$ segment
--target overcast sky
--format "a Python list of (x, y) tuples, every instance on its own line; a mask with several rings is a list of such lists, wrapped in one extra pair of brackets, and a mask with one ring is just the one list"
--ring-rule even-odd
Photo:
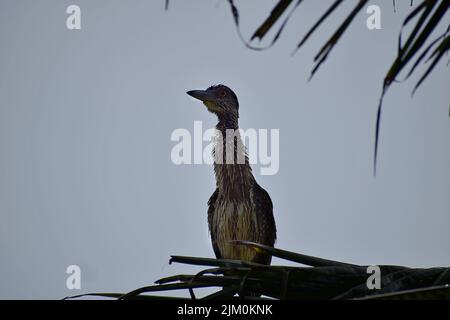
[[(88, 292), (126, 292), (172, 274), (198, 272), (199, 268), (168, 264), (170, 254), (213, 257), (206, 221), (207, 201), (215, 187), (213, 168), (207, 165), (174, 165), (170, 157), (174, 143), (170, 139), (173, 130), (183, 128), (193, 131), (194, 121), (202, 120), (204, 128), (215, 126), (216, 119), (198, 102), (185, 94), (187, 90), (204, 88), (221, 82), (231, 87), (239, 97), (241, 128), (280, 129), (280, 171), (275, 175), (260, 176), (257, 164), (253, 166), (256, 179), (271, 194), (278, 231), (277, 247), (306, 254), (358, 264), (392, 264), (412, 267), (450, 265), (450, 165), (449, 70), (442, 62), (412, 99), (410, 94), (417, 77), (403, 84), (395, 84), (385, 98), (377, 179), (372, 174), (375, 115), (383, 77), (396, 54), (398, 30), (409, 9), (406, 1), (398, 1), (397, 13), (393, 12), (391, 1), (373, 1), (382, 7), (382, 30), (368, 31), (364, 11), (358, 18), (311, 82), (306, 82), (316, 53), (356, 1), (350, 1), (292, 58), (291, 53), (303, 35), (332, 1), (304, 1), (289, 23), (279, 42), (269, 51), (257, 52), (246, 49), (238, 37), (226, 0), (171, 1), (169, 10), (164, 12), (164, 1), (132, 0), (63, 1), (0, 0), (0, 298), (56, 298)], [(272, 9), (273, 0), (236, 1), (241, 13), (242, 32), (248, 38)], [(73, 3), (81, 6), (81, 30), (66, 29), (66, 8)], [(66, 289), (67, 266), (80, 265), (82, 276), (82, 290)], [(274, 264), (286, 263), (275, 259)]]

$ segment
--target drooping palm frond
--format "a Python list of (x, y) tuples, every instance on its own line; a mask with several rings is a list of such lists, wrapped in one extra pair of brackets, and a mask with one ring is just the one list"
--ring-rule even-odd
[[(437, 38), (426, 50), (423, 56), (419, 54), (426, 44), (429, 37), (442, 23), (450, 5), (449, 0), (424, 0), (405, 18), (399, 37), (399, 46), (398, 55), (386, 75), (384, 85), (387, 87), (395, 80), (405, 66), (414, 58), (419, 57), (408, 75), (410, 76), (432, 47), (449, 32), (450, 25), (445, 33)], [(291, 10), (271, 41), (271, 46), (277, 41), (292, 13), (299, 7), (303, 0), (279, 0), (269, 15), (251, 36), (250, 40), (245, 42), (248, 47), (259, 50), (267, 49), (269, 47), (257, 47), (250, 44), (255, 39), (263, 40), (269, 32), (290, 9)], [(358, 0), (356, 5), (348, 14), (340, 25), (338, 25), (336, 30), (315, 56), (314, 61), (316, 64), (312, 71), (311, 76), (315, 74), (319, 67), (326, 59), (328, 55), (342, 37), (361, 10), (369, 4), (370, 0)], [(294, 52), (301, 48), (306, 42), (315, 32), (344, 2), (343, 0), (335, 0), (303, 37)], [(449, 51), (448, 38), (443, 39), (441, 44), (429, 58), (437, 58), (432, 62), (439, 62), (444, 52)], [(415, 25), (405, 45), (401, 45), (401, 39), (404, 27), (420, 15), (421, 14)], [(228, 0), (236, 26), (241, 34), (239, 23), (239, 11), (233, 0)], [(415, 88), (416, 90), (436, 64), (434, 63), (431, 69), (427, 70)], [(410, 6), (413, 6), (413, 0), (410, 0)], [(395, 0), (393, 0), (394, 6), (395, 9)]]
[[(374, 175), (376, 175), (382, 107), (383, 98), (389, 88), (407, 65), (413, 64), (406, 78), (410, 77), (422, 61), (431, 62), (429, 66), (421, 76), (413, 91), (414, 93), (434, 69), (446, 53), (450, 50), (449, 25), (446, 32), (440, 35), (428, 45), (429, 37), (442, 26), (450, 5), (450, 0), (424, 0), (405, 18), (399, 37), (398, 54), (385, 76), (382, 92), (378, 108), (375, 127), (374, 160)], [(283, 0), (279, 0), (269, 15), (253, 34), (249, 41), (244, 40), (239, 27), (239, 11), (233, 0), (228, 0), (240, 37), (248, 48), (259, 50), (264, 50), (274, 45), (278, 40), (286, 24), (294, 11), (298, 8), (302, 1)], [(310, 75), (310, 79), (314, 76), (320, 67), (326, 60), (331, 52), (360, 12), (369, 4), (370, 0), (358, 0), (354, 7), (337, 27), (337, 29), (321, 48), (314, 58), (314, 66)], [(335, 0), (303, 37), (295, 49), (294, 53), (301, 48), (323, 23), (325, 23), (332, 14), (339, 9), (344, 2), (343, 0)], [(262, 40), (269, 32), (289, 10), (291, 10), (273, 38), (269, 46), (263, 47), (256, 47), (250, 43), (255, 39)], [(413, 21), (415, 21), (414, 27), (404, 45), (401, 42), (404, 27)], [(394, 11), (396, 9), (396, 1), (393, 0)], [(413, 7), (413, 0), (411, 0), (409, 5)]]
[[(194, 275), (176, 275), (157, 280), (154, 285), (146, 286), (124, 294), (115, 293), (99, 294), (90, 294), (86, 296), (100, 296), (124, 300), (137, 299), (230, 299), (244, 298), (255, 299), (255, 293), (261, 295), (266, 299), (334, 299), (338, 300), (347, 299), (426, 299), (441, 298), (450, 299), (450, 268), (409, 268), (401, 266), (391, 266), (387, 265), (379, 266), (381, 273), (381, 290), (368, 290), (367, 281), (368, 277), (367, 266), (362, 266), (314, 257), (244, 241), (235, 241), (234, 245), (242, 245), (282, 259), (301, 264), (301, 266), (269, 266), (241, 261), (207, 258), (176, 256), (171, 257), (170, 263), (179, 263), (202, 266), (207, 268)], [(190, 298), (171, 297), (154, 295), (155, 293), (170, 292), (175, 290), (184, 290), (189, 292)], [(195, 294), (195, 290), (200, 288), (210, 288), (218, 290), (200, 298)]]
[[(450, 0), (423, 0), (404, 21), (399, 37), (399, 48), (397, 56), (386, 74), (383, 85), (376, 118), (374, 150), (374, 175), (376, 175), (383, 99), (388, 89), (407, 65), (414, 63), (406, 78), (410, 77), (421, 62), (431, 62), (415, 86), (413, 94), (427, 78), (444, 56), (450, 50), (449, 25), (446, 32), (438, 37), (428, 44), (429, 37), (445, 23), (444, 19), (449, 8)], [(230, 6), (234, 22), (240, 38), (247, 48), (260, 51), (272, 47), (279, 39), (292, 14), (298, 9), (303, 0), (279, 0), (268, 16), (255, 31), (247, 42), (240, 29), (240, 14), (234, 0), (227, 0)], [(314, 66), (310, 75), (310, 79), (314, 76), (320, 67), (326, 60), (331, 52), (360, 12), (371, 0), (358, 0), (356, 5), (347, 15), (332, 35), (321, 48), (314, 58)], [(335, 0), (310, 29), (295, 48), (294, 53), (301, 48), (325, 21), (343, 4), (343, 0)], [(283, 16), (286, 16), (268, 46), (256, 46), (250, 43), (256, 39), (263, 40), (270, 31), (276, 26)], [(413, 30), (410, 34), (406, 43), (402, 45), (401, 40), (404, 27), (416, 18)], [(396, 13), (396, 0), (393, 0), (393, 8)], [(166, 0), (166, 11), (170, 0)], [(410, 6), (414, 5), (414, 1), (410, 0)]]
[[(427, 77), (444, 55), (450, 48), (450, 39), (448, 34), (450, 29), (450, 24), (444, 33), (440, 35), (426, 47), (428, 39), (441, 23), (450, 6), (450, 1), (446, 0), (439, 1), (435, 0), (424, 0), (405, 19), (399, 35), (398, 53), (396, 58), (387, 73), (384, 80), (381, 98), (378, 107), (376, 122), (374, 157), (374, 174), (376, 174), (380, 130), (383, 99), (387, 91), (393, 82), (396, 81), (402, 70), (415, 59), (415, 61), (406, 78), (408, 78), (413, 74), (420, 62), (428, 55), (428, 61), (433, 59), (432, 63), (421, 77), (419, 81), (415, 86), (413, 92), (414, 93)], [(417, 20), (404, 45), (402, 41), (403, 28), (407, 26), (413, 19)], [(429, 51), (434, 48), (433, 52), (429, 55)]]

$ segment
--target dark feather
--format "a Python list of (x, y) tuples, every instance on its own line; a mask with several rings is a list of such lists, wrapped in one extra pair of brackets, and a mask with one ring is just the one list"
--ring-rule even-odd
[(216, 237), (215, 232), (213, 226), (213, 217), (215, 209), (214, 205), (216, 202), (218, 194), (218, 190), (217, 188), (210, 198), (208, 202), (208, 225), (211, 237), (212, 246), (217, 259), (221, 259), (221, 254), (216, 242)]
[[(254, 201), (256, 208), (257, 221), (258, 225), (258, 229), (260, 233), (260, 243), (266, 245), (273, 247), (275, 243), (276, 239), (276, 227), (274, 218), (273, 213), (273, 205), (270, 197), (268, 193), (260, 186), (255, 182), (253, 193)], [(264, 254), (260, 254), (257, 262), (263, 264), (270, 264), (271, 260), (271, 256)]]

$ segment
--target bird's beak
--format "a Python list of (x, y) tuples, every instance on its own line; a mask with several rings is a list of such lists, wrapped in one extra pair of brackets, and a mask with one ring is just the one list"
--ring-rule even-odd
[(210, 102), (214, 101), (214, 96), (209, 92), (205, 90), (191, 90), (193, 91), (188, 91), (187, 94), (203, 102)]

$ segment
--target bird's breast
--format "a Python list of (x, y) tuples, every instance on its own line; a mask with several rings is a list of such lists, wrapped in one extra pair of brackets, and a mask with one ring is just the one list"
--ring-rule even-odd
[(245, 247), (229, 244), (233, 240), (244, 240), (258, 242), (258, 230), (255, 207), (250, 199), (238, 202), (227, 199), (219, 198), (217, 201), (213, 218), (214, 232), (216, 236), (216, 242), (223, 258), (250, 261), (254, 260), (255, 255), (255, 251)]

